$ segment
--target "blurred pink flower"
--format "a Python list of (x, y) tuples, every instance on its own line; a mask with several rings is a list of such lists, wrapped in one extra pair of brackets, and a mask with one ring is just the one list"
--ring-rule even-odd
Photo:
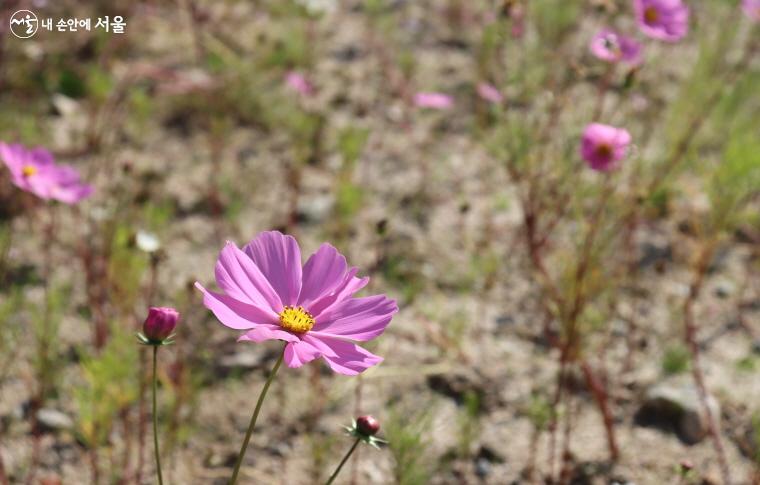
[(489, 83), (482, 82), (477, 85), (477, 92), (480, 97), (485, 100), (489, 102), (495, 104), (499, 104), (504, 100), (503, 96), (497, 88)]
[(752, 20), (756, 22), (760, 22), (760, 0), (743, 0), (742, 4), (742, 8), (745, 14)]
[(634, 0), (634, 11), (641, 31), (646, 35), (653, 38), (670, 42), (674, 42), (683, 38), (688, 33), (689, 10), (688, 6), (684, 4), (683, 0)]
[(383, 332), (398, 309), (396, 302), (383, 295), (354, 298), (354, 294), (367, 284), (368, 278), (356, 278), (357, 268), (349, 268), (345, 258), (332, 246), (325, 243), (302, 266), (299, 246), (294, 238), (275, 231), (261, 233), (242, 250), (229, 241), (219, 255), (215, 270), (216, 282), (225, 293), (210, 292), (196, 282), (196, 287), (204, 293), (204, 303), (226, 327), (246, 331), (238, 340), (259, 342), (275, 339), (287, 342), (283, 358), (289, 367), (296, 368), (321, 356), (334, 372), (346, 375), (355, 375), (384, 360), (351, 342), (372, 340)]
[(593, 169), (599, 171), (609, 171), (615, 169), (618, 161), (622, 159), (626, 156), (628, 147), (631, 142), (631, 136), (627, 130), (607, 125), (596, 123), (592, 123), (587, 126), (583, 133), (580, 151), (582, 157), (589, 165)]
[(447, 109), (453, 107), (453, 98), (450, 96), (445, 94), (434, 92), (420, 92), (414, 95), (414, 104), (418, 107), (436, 109)]
[(286, 75), (285, 79), (285, 83), (287, 87), (297, 92), (303, 96), (310, 96), (314, 94), (314, 88), (312, 84), (301, 74), (295, 71), (291, 71)]
[(87, 197), (92, 193), (92, 187), (81, 182), (78, 170), (68, 165), (59, 165), (55, 163), (53, 156), (49, 151), (41, 147), (29, 149), (20, 144), (7, 144), (0, 141), (0, 156), (11, 173), (11, 179), (14, 185), (45, 200), (53, 199), (68, 204), (74, 204)]
[(636, 65), (641, 62), (641, 44), (632, 38), (621, 35), (609, 29), (604, 29), (594, 36), (590, 44), (590, 50), (599, 59), (610, 62), (624, 62)]

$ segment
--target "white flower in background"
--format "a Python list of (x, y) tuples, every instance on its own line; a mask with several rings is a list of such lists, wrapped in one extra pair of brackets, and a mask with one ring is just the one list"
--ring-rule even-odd
[(337, 7), (336, 0), (296, 0), (298, 4), (305, 8), (309, 14), (315, 15), (331, 13), (335, 11)]
[(136, 244), (139, 249), (147, 253), (152, 253), (158, 250), (161, 246), (160, 241), (156, 235), (152, 233), (143, 230), (139, 230), (136, 235)]

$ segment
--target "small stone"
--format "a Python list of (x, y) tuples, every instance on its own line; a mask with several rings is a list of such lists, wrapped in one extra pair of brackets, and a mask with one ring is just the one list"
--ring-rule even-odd
[(490, 474), (491, 470), (491, 463), (487, 459), (483, 458), (478, 458), (475, 463), (475, 472), (478, 477), (482, 479), (486, 478)]
[(505, 459), (504, 455), (498, 451), (493, 447), (483, 444), (478, 451), (477, 456), (478, 459), (484, 459), (490, 463), (504, 463)]
[(240, 351), (230, 355), (223, 356), (219, 362), (220, 367), (227, 369), (242, 369), (249, 370), (258, 368), (262, 361), (263, 354), (259, 352)]
[(361, 57), (363, 53), (357, 46), (353, 45), (347, 45), (336, 50), (332, 53), (333, 57), (342, 62), (352, 62), (356, 60)]
[(309, 197), (299, 198), (297, 211), (299, 219), (303, 222), (310, 223), (314, 223), (323, 221), (330, 217), (332, 213), (335, 201), (334, 196), (328, 193)]
[(485, 386), (484, 378), (474, 370), (464, 369), (460, 369), (455, 372), (432, 375), (427, 378), (427, 383), (429, 388), (438, 393), (453, 399), (458, 403), (464, 402), (465, 396), (470, 392), (482, 397), (485, 393)]
[(206, 467), (213, 468), (230, 467), (234, 465), (236, 461), (237, 457), (237, 453), (233, 451), (213, 451), (205, 458), (204, 464)]
[(752, 343), (752, 351), (755, 355), (756, 354), (760, 355), (760, 339), (755, 339)]
[(639, 250), (641, 254), (640, 258), (638, 262), (638, 266), (643, 269), (651, 266), (655, 266), (659, 263), (668, 263), (673, 261), (673, 252), (671, 246), (668, 244), (664, 244), (658, 245), (651, 242), (647, 242), (642, 245)]
[(38, 423), (45, 429), (52, 431), (60, 431), (72, 429), (74, 425), (73, 421), (69, 416), (62, 412), (52, 408), (43, 408), (38, 411), (37, 416)]
[[(708, 433), (708, 425), (707, 418), (702, 411), (698, 391), (693, 383), (676, 378), (659, 383), (648, 390), (642, 406), (637, 413), (636, 418), (637, 424), (656, 427), (675, 432), (681, 440), (688, 444), (695, 444), (702, 440)], [(716, 423), (720, 420), (720, 406), (718, 402), (712, 395), (708, 395), (707, 402), (711, 414)]]
[(496, 323), (498, 327), (506, 327), (511, 326), (513, 325), (515, 321), (513, 316), (511, 315), (503, 315), (496, 318)]
[(727, 280), (724, 280), (717, 283), (715, 289), (715, 295), (722, 299), (726, 299), (734, 293), (735, 289), (733, 283)]
[(292, 451), (292, 447), (285, 443), (276, 443), (267, 447), (267, 451), (268, 451), (273, 455), (279, 457), (285, 457), (289, 455)]

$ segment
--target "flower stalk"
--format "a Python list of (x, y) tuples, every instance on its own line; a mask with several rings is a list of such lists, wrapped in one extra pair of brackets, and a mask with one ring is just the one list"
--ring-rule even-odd
[(379, 449), (381, 444), (386, 444), (386, 441), (375, 436), (380, 428), (380, 424), (373, 416), (362, 416), (352, 421), (351, 426), (345, 427), (346, 432), (351, 436), (355, 438), (354, 442), (326, 483), (326, 485), (331, 485), (345, 464), (354, 452), (360, 442), (364, 442), (369, 445)]
[(357, 447), (362, 438), (358, 436), (351, 447), (345, 455), (331, 476), (326, 483), (326, 485), (332, 484), (344, 465), (353, 453)]
[(153, 345), (153, 358), (152, 393), (152, 408), (153, 424), (154, 446), (154, 451), (158, 481), (159, 485), (163, 485), (162, 471), (160, 461), (160, 456), (158, 438), (158, 426), (157, 403), (157, 354), (159, 345)]
[(168, 307), (151, 307), (142, 328), (142, 332), (137, 333), (137, 339), (141, 344), (151, 346), (153, 350), (152, 367), (152, 414), (154, 445), (154, 452), (156, 464), (156, 471), (159, 485), (163, 485), (163, 480), (160, 459), (160, 451), (158, 439), (157, 385), (157, 355), (159, 347), (173, 344), (173, 332), (179, 320), (180, 316), (176, 309)]
[(234, 468), (233, 473), (228, 484), (234, 485), (237, 481), (241, 465), (254, 428), (256, 423), (265, 397), (266, 397), (268, 390), (282, 363), (284, 358), (285, 346), (283, 349), (279, 357), (271, 371), (267, 380), (259, 396), (249, 425)]

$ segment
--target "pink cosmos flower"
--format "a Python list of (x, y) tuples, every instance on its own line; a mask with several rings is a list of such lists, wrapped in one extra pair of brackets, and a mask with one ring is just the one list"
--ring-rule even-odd
[(414, 103), (417, 107), (443, 110), (451, 108), (453, 105), (453, 98), (445, 94), (434, 92), (420, 92), (414, 95)]
[(196, 287), (204, 293), (204, 303), (226, 327), (246, 331), (238, 340), (260, 342), (273, 339), (287, 341), (283, 359), (289, 367), (296, 368), (321, 356), (334, 372), (346, 375), (355, 375), (384, 360), (350, 341), (369, 341), (383, 332), (398, 309), (396, 302), (383, 295), (377, 295), (359, 298), (352, 296), (367, 284), (368, 278), (356, 278), (357, 268), (349, 268), (345, 258), (332, 246), (325, 243), (302, 266), (299, 246), (294, 238), (275, 231), (261, 233), (241, 250), (233, 242), (228, 242), (219, 255), (215, 270), (216, 282), (225, 293), (210, 292), (196, 282)]
[(285, 83), (287, 87), (297, 92), (303, 96), (309, 96), (313, 95), (315, 91), (313, 85), (301, 74), (295, 71), (291, 71), (286, 75), (285, 79)]
[(632, 38), (621, 35), (609, 29), (604, 29), (594, 36), (590, 44), (590, 50), (596, 57), (604, 61), (616, 63), (622, 61), (631, 64), (636, 65), (641, 62), (641, 44)]
[(752, 20), (756, 22), (760, 22), (760, 0), (743, 0), (742, 4), (742, 8), (745, 14)]
[(53, 199), (69, 204), (75, 204), (92, 194), (92, 187), (81, 182), (78, 170), (68, 165), (56, 165), (52, 153), (41, 147), (29, 149), (20, 144), (7, 144), (0, 141), (0, 155), (11, 174), (11, 179), (14, 185), (45, 200)]
[(641, 31), (646, 35), (653, 38), (670, 42), (676, 42), (685, 36), (688, 32), (689, 10), (688, 6), (684, 4), (683, 0), (634, 0), (634, 10)]
[(503, 96), (497, 88), (489, 83), (482, 82), (477, 85), (477, 92), (480, 97), (486, 101), (495, 104), (499, 104), (504, 100)]
[(628, 147), (631, 141), (631, 136), (627, 130), (607, 125), (596, 123), (592, 123), (587, 126), (583, 133), (580, 151), (582, 158), (586, 160), (591, 168), (595, 170), (604, 172), (612, 170), (618, 165), (615, 163), (622, 159), (626, 156)]

